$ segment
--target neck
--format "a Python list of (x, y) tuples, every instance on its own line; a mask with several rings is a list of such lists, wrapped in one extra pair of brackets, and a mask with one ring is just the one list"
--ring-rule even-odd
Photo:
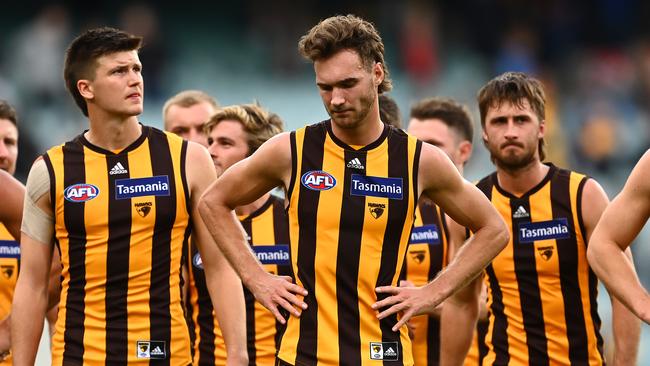
[(508, 192), (516, 196), (520, 196), (528, 192), (542, 181), (550, 168), (546, 165), (542, 164), (539, 160), (535, 160), (524, 167), (514, 170), (505, 169), (497, 166), (497, 176), (499, 185)]
[(384, 125), (379, 118), (378, 103), (375, 103), (364, 120), (360, 121), (356, 127), (352, 128), (342, 128), (333, 122), (331, 123), (333, 132), (336, 137), (348, 145), (365, 146), (377, 140), (381, 135), (384, 129)]
[(270, 193), (267, 193), (255, 201), (247, 205), (239, 206), (235, 208), (235, 213), (239, 216), (247, 216), (253, 213), (265, 204), (270, 197)]
[(140, 137), (142, 130), (136, 116), (131, 116), (123, 118), (112, 116), (103, 116), (98, 113), (89, 111), (90, 128), (85, 135), (86, 139), (94, 145), (107, 150), (114, 151), (118, 151), (127, 147)]

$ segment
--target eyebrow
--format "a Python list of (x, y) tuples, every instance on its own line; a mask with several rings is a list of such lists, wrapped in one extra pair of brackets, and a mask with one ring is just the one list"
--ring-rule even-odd
[(350, 77), (352, 78), (348, 78), (341, 80), (337, 81), (331, 84), (327, 83), (319, 82), (315, 83), (320, 87), (327, 86), (339, 86), (345, 84), (354, 83), (352, 82), (357, 82), (361, 79), (360, 78)]

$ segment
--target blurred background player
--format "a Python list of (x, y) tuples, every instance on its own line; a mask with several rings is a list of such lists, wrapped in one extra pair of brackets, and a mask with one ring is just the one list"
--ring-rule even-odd
[[(488, 288), (489, 330), (485, 340), (489, 350), (482, 364), (535, 364), (570, 365), (579, 364), (602, 365), (604, 361), (596, 296), (598, 281), (586, 262), (587, 243), (608, 201), (606, 194), (594, 179), (544, 162), (545, 154), (544, 138), (545, 126), (545, 94), (539, 81), (523, 73), (508, 72), (494, 78), (479, 90), (478, 98), (484, 142), (496, 167), (496, 172), (482, 179), (477, 185), (492, 202), (512, 231), (510, 243), (486, 269)], [(621, 304), (612, 297), (615, 346), (614, 365), (635, 365), (640, 330), (638, 320)], [(473, 329), (463, 319), (471, 314), (459, 308), (455, 313), (443, 311), (443, 327), (455, 328), (454, 337), (445, 340), (444, 346), (456, 351), (444, 353), (457, 357), (448, 364), (462, 364), (460, 345), (467, 349)], [(468, 304), (477, 300), (465, 297)]]
[[(471, 156), (472, 150), (473, 128), (470, 114), (466, 107), (450, 99), (436, 98), (427, 98), (417, 102), (411, 107), (409, 123), (407, 131), (420, 140), (438, 147), (447, 154), (462, 175), (464, 166)], [(451, 257), (450, 234), (445, 213), (429, 199), (422, 197), (419, 201), (402, 275), (401, 286), (423, 286), (432, 280), (448, 263)], [(413, 336), (413, 352), (416, 365), (438, 365), (440, 358), (440, 319), (441, 304), (432, 313), (412, 318), (408, 324)], [(460, 228), (460, 233), (456, 232), (455, 242), (461, 244), (466, 240), (464, 228)]]
[[(7, 183), (3, 182), (0, 183), (7, 191), (0, 195), (2, 201), (3, 211), (7, 211), (8, 216), (0, 222), (0, 361), (0, 365), (11, 365), (12, 361), (9, 354), (10, 342), (10, 321), (9, 317), (15, 287), (19, 271), (20, 255), (20, 244), (16, 238), (19, 238), (20, 222), (22, 218), (22, 203), (19, 203), (24, 193), (24, 189), (21, 184), (7, 179)], [(14, 108), (6, 101), (0, 99), (0, 169), (12, 175), (15, 173), (18, 151), (18, 117)]]
[(380, 94), (378, 97), (379, 109), (380, 117), (381, 121), (396, 128), (401, 129), (402, 125), (400, 110), (397, 103), (394, 99), (389, 96), (385, 94)]
[(187, 90), (178, 93), (166, 101), (163, 108), (164, 131), (168, 131), (180, 136), (186, 140), (195, 142), (207, 147), (208, 145), (204, 129), (205, 124), (215, 112), (218, 107), (217, 101), (205, 92), (197, 90)]
[[(232, 165), (246, 158), (258, 149), (260, 145), (273, 136), (281, 132), (283, 123), (278, 116), (265, 110), (258, 104), (244, 104), (225, 107), (218, 110), (205, 125), (205, 132), (216, 171), (219, 177)], [(288, 223), (283, 199), (268, 193), (250, 204), (236, 207), (235, 212), (246, 233), (249, 244), (268, 273), (283, 275), (290, 275)], [(206, 286), (201, 257), (194, 246), (190, 256), (189, 270), (190, 269), (188, 314), (191, 324), (190, 330), (194, 336), (194, 365), (226, 365), (226, 351), (223, 346), (223, 335), (214, 316), (212, 305)], [(246, 308), (247, 345), (249, 365), (274, 366), (278, 342), (284, 327), (275, 319), (274, 315), (259, 303), (248, 289), (244, 288)]]
[[(34, 163), (28, 178), (21, 242), (21, 270), (12, 307), (12, 346), (15, 365), (33, 365), (47, 303), (47, 286), (54, 236), (61, 253), (62, 271), (61, 303), (52, 350), (52, 365), (149, 364), (151, 360), (161, 360), (171, 366), (184, 366), (192, 363), (189, 334), (181, 303), (180, 268), (190, 229), (200, 250), (206, 255), (204, 263), (213, 301), (223, 310), (224, 333), (234, 335), (230, 339), (244, 338), (244, 307), (241, 284), (207, 233), (202, 221), (194, 217), (198, 200), (206, 187), (216, 179), (205, 147), (139, 123), (138, 117), (143, 111), (143, 82), (138, 54), (143, 38), (116, 29), (104, 27), (87, 30), (73, 41), (66, 52), (64, 76), (68, 90), (88, 121), (90, 128), (72, 140), (52, 148)], [(229, 357), (231, 364), (243, 365), (248, 363), (243, 340), (238, 353), (236, 347)]]
[(650, 324), (650, 297), (639, 280), (635, 272), (634, 266), (627, 255), (628, 248), (646, 223), (650, 215), (650, 150), (644, 154), (631, 173), (622, 191), (610, 204), (605, 211), (594, 232), (588, 250), (589, 263), (594, 271), (603, 282), (610, 293), (614, 295), (643, 321)]

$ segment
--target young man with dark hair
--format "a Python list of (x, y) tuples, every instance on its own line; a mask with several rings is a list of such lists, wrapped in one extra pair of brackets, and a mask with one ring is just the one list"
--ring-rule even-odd
[(47, 302), (47, 285), (54, 238), (61, 255), (61, 272), (62, 284), (59, 313), (52, 349), (52, 365), (79, 365), (146, 364), (159, 360), (168, 365), (186, 366), (191, 363), (189, 334), (181, 303), (180, 267), (190, 232), (204, 255), (204, 264), (211, 294), (225, 333), (233, 364), (247, 364), (245, 345), (228, 342), (244, 338), (244, 316), (241, 284), (210, 237), (196, 210), (199, 197), (216, 178), (207, 151), (199, 145), (139, 123), (137, 117), (143, 110), (143, 83), (138, 52), (143, 39), (113, 28), (99, 28), (84, 32), (72, 42), (66, 53), (64, 76), (68, 89), (89, 122), (89, 130), (68, 142), (52, 148), (34, 163), (28, 178), (21, 242), (21, 269), (12, 310), (12, 343), (15, 365), (33, 365)]
[[(208, 139), (210, 152), (218, 177), (233, 165), (251, 155), (267, 140), (282, 131), (282, 121), (278, 116), (265, 110), (258, 104), (244, 104), (220, 108), (205, 125), (205, 133)], [(237, 206), (234, 210), (246, 234), (250, 247), (263, 265), (267, 272), (280, 275), (290, 275), (288, 222), (283, 199), (267, 193), (250, 204)], [(194, 352), (194, 365), (226, 365), (226, 351), (223, 346), (223, 334), (211, 315), (212, 306), (205, 287), (205, 278), (200, 254), (193, 248), (190, 255), (189, 298), (188, 314), (192, 324), (191, 329), (195, 337)], [(275, 318), (273, 314), (256, 301), (252, 293), (245, 288), (247, 340), (249, 365), (274, 366), (278, 342), (284, 328)]]
[[(396, 361), (396, 365), (413, 365), (411, 345), (405, 328), (399, 329), (411, 316), (427, 311), (476, 276), (507, 241), (505, 226), (485, 197), (471, 184), (464, 181), (443, 152), (381, 122), (377, 96), (391, 88), (381, 38), (372, 24), (354, 15), (328, 17), (311, 29), (299, 42), (300, 52), (314, 63), (317, 86), (330, 119), (295, 131), (274, 136), (249, 157), (230, 167), (204, 195), (199, 209), (207, 226), (248, 289), (282, 322), (287, 321), (280, 311), (284, 309), (295, 316), (288, 319), (277, 356), (279, 365), (360, 365), (372, 361)], [(459, 222), (477, 232), (467, 247), (439, 278), (426, 287), (386, 289), (386, 285), (397, 285), (418, 199), (421, 194), (427, 195)], [(280, 277), (267, 273), (250, 251), (244, 235), (231, 209), (253, 202), (278, 185), (285, 189), (289, 223), (291, 275)], [(375, 312), (396, 299), (409, 299), (403, 308)], [(405, 310), (399, 321), (395, 312)]]
[[(545, 97), (542, 85), (539, 81), (523, 73), (507, 72), (491, 80), (479, 91), (478, 100), (481, 117), (482, 137), (497, 170), (476, 184), (497, 209), (512, 231), (509, 244), (486, 269), (490, 328), (485, 340), (489, 350), (482, 364), (576, 365), (603, 365), (604, 358), (596, 300), (597, 281), (587, 262), (587, 247), (597, 222), (608, 203), (607, 195), (596, 181), (581, 174), (544, 163)], [(615, 346), (614, 365), (635, 365), (640, 331), (637, 319), (617, 301), (612, 298)], [(454, 329), (454, 337), (445, 340), (443, 347), (449, 347), (444, 365), (461, 365), (473, 332), (471, 317), (476, 317), (459, 306), (456, 312), (443, 311), (442, 326)], [(464, 299), (469, 303), (477, 301), (471, 297)]]

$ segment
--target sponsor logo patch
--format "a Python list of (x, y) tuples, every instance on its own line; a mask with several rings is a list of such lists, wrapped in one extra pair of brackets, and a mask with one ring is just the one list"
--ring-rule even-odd
[(399, 351), (397, 342), (370, 342), (370, 360), (376, 360), (397, 361), (399, 358)]
[(20, 243), (14, 240), (0, 240), (0, 258), (9, 258), (20, 259)]
[(261, 245), (259, 246), (253, 246), (252, 248), (258, 259), (263, 264), (290, 265), (289, 245), (269, 245), (267, 246)]
[(335, 187), (337, 182), (335, 178), (330, 174), (326, 172), (322, 171), (309, 171), (302, 175), (301, 180), (302, 185), (309, 189), (318, 191), (322, 191), (331, 189)]
[(148, 359), (166, 359), (166, 341), (137, 341), (136, 349), (137, 351), (137, 358)]
[(85, 202), (93, 199), (99, 195), (100, 191), (98, 187), (91, 184), (79, 183), (67, 187), (64, 191), (64, 196), (67, 201), (72, 202)]
[(538, 222), (523, 223), (519, 225), (518, 230), (519, 243), (531, 243), (537, 241), (555, 239), (563, 239), (570, 238), (571, 235), (569, 231), (567, 219), (565, 217), (553, 220)]
[(409, 253), (411, 257), (417, 264), (421, 264), (424, 260), (426, 256), (426, 254), (425, 250), (413, 250), (409, 252)]
[(382, 216), (385, 210), (386, 206), (385, 204), (368, 202), (368, 207), (369, 211), (373, 218), (377, 219)]
[(204, 267), (203, 266), (202, 259), (200, 253), (197, 252), (194, 256), (192, 260), (192, 262), (195, 267), (201, 269), (202, 271)]
[(134, 204), (136, 211), (140, 216), (144, 218), (145, 217), (151, 212), (153, 206), (152, 202), (139, 202)]
[(123, 165), (119, 162), (117, 162), (109, 172), (110, 175), (126, 174), (128, 172)]
[(361, 162), (358, 158), (354, 158), (348, 162), (346, 166), (346, 167), (356, 169), (362, 170), (365, 169)]
[(355, 174), (351, 174), (350, 194), (356, 196), (367, 196), (382, 197), (392, 199), (403, 200), (403, 182), (402, 178), (390, 178), (370, 176)]
[(435, 244), (440, 244), (440, 234), (437, 225), (433, 224), (420, 226), (416, 227), (413, 227), (410, 238), (410, 244), (426, 243)]
[(547, 261), (550, 260), (554, 252), (554, 247), (552, 246), (545, 246), (541, 247), (538, 247), (537, 250), (540, 255), (543, 259)]
[(530, 217), (530, 214), (525, 210), (523, 206), (520, 205), (517, 209), (513, 214), (513, 218), (521, 218)]
[(161, 175), (163, 176), (158, 176), (142, 178), (131, 178), (115, 180), (115, 196), (118, 200), (144, 196), (170, 196), (169, 181), (168, 175)]

